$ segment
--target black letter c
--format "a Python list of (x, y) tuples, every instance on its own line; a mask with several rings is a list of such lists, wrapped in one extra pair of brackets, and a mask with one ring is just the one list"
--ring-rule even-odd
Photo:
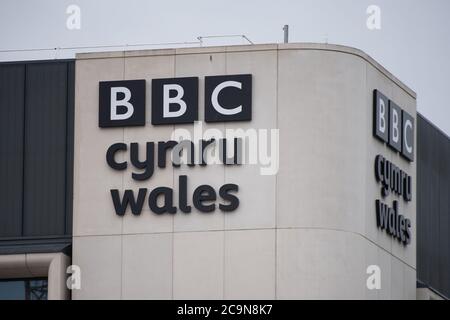
[(115, 143), (108, 148), (106, 155), (106, 160), (108, 164), (112, 169), (119, 170), (125, 170), (127, 167), (127, 163), (126, 161), (119, 163), (116, 162), (114, 158), (116, 152), (121, 150), (126, 151), (127, 149), (127, 145), (123, 143)]

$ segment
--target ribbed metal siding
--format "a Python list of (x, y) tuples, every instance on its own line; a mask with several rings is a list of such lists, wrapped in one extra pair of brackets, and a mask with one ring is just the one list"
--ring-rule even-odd
[(46, 63), (44, 64), (32, 64), (27, 66), (26, 89), (25, 125), (24, 166), (24, 221), (23, 232), (24, 236), (64, 235), (65, 231), (65, 174), (66, 140), (67, 83), (67, 63)]
[(66, 219), (65, 224), (65, 235), (72, 235), (73, 197), (73, 175), (74, 143), (74, 121), (75, 87), (75, 63), (70, 62), (66, 64), (68, 68), (67, 71), (67, 116), (66, 141), (67, 145), (66, 150), (66, 188), (65, 215)]
[(20, 236), (22, 231), (22, 199), (23, 177), (22, 173), (23, 141), (24, 89), (25, 69), (25, 65), (0, 65), (0, 163), (0, 236), (7, 237), (11, 237)]
[(417, 279), (447, 297), (450, 297), (450, 139), (420, 115), (418, 116), (417, 147), (418, 158), (417, 163), (417, 261)]
[(35, 253), (41, 247), (48, 251), (54, 242), (61, 249), (61, 243), (66, 241), (70, 243), (72, 210), (73, 126), (74, 88), (74, 61), (50, 61), (48, 62), (13, 63), (0, 64), (0, 93), (1, 137), (0, 171), (2, 180), (0, 184), (0, 253), (27, 252), (27, 247)]

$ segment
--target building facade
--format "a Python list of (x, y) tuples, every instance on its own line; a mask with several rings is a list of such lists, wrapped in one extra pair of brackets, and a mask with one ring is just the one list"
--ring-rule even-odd
[[(3, 99), (1, 103), (4, 135), (8, 151), (2, 158), (6, 180), (1, 220), (6, 221), (0, 235), (0, 279), (48, 278), (48, 297), (65, 298), (69, 293), (62, 288), (58, 296), (51, 295), (53, 284), (64, 287), (67, 265), (79, 266), (81, 287), (71, 291), (71, 299), (410, 299), (449, 296), (449, 258), (448, 150), (449, 140), (416, 112), (416, 94), (365, 53), (349, 47), (318, 44), (278, 44), (264, 45), (171, 49), (79, 54), (75, 61), (37, 63), (36, 84), (41, 86), (33, 97), (33, 70), (28, 63), (1, 64)], [(49, 256), (53, 262), (41, 263), (41, 273), (24, 274), (17, 265), (31, 266), (34, 257)], [(188, 163), (174, 164), (174, 150), (180, 151)], [(234, 150), (231, 164), (222, 162), (224, 150)], [(52, 84), (50, 70), (61, 68), (59, 78)], [(13, 66), (20, 76), (12, 90)], [(0, 281), (4, 288), (12, 282)], [(36, 110), (49, 110), (46, 116)]]
[[(0, 159), (0, 175), (2, 179), (0, 209), (0, 280), (0, 299), (5, 298), (11, 294), (13, 298), (30, 298), (47, 297), (52, 299), (69, 298), (65, 283), (66, 266), (70, 264), (72, 237), (73, 117), (75, 61), (37, 61), (24, 63), (0, 63), (0, 135), (2, 151)], [(27, 282), (30, 278), (43, 278), (37, 284)]]

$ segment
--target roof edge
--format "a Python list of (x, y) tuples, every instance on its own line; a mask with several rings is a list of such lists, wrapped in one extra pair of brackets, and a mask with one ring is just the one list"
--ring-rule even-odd
[(244, 52), (255, 51), (286, 50), (318, 50), (339, 52), (354, 55), (361, 58), (369, 63), (393, 82), (413, 98), (417, 100), (417, 95), (415, 91), (410, 88), (369, 55), (359, 49), (352, 47), (343, 45), (315, 43), (289, 43), (283, 44), (270, 43), (266, 44), (241, 45), (221, 46), (195, 47), (170, 48), (141, 50), (117, 51), (97, 52), (79, 53), (75, 55), (77, 60), (116, 58), (153, 56), (170, 55), (195, 54), (203, 54), (223, 52)]

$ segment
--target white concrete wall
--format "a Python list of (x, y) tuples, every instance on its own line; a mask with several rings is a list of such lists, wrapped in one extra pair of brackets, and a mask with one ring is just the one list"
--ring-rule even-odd
[[(342, 299), (415, 299), (416, 281), (415, 186), (412, 202), (407, 205), (399, 201), (401, 212), (412, 220), (412, 244), (406, 248), (376, 228), (375, 199), (380, 198), (380, 188), (374, 177), (374, 159), (379, 152), (409, 173), (416, 183), (415, 163), (409, 164), (372, 136), (372, 91), (377, 88), (412, 115), (416, 114), (415, 94), (364, 53), (348, 47), (310, 44), (289, 44), (179, 49), (87, 54), (79, 55), (76, 64), (74, 229), (73, 263), (82, 268), (82, 289), (73, 292), (73, 299), (261, 299), (333, 298)], [(156, 169), (150, 181), (138, 182), (131, 180), (131, 168), (122, 173), (110, 169), (105, 162), (106, 149), (113, 143), (169, 140), (174, 128), (194, 129), (192, 125), (152, 126), (150, 122), (151, 78), (199, 76), (199, 120), (204, 120), (204, 75), (253, 74), (252, 122), (207, 124), (205, 128), (259, 128), (280, 130), (280, 170), (277, 176), (260, 176), (258, 166), (217, 166)], [(176, 189), (180, 174), (188, 174), (190, 191), (199, 184), (210, 184), (217, 189), (224, 183), (239, 184), (240, 207), (234, 212), (203, 214), (193, 209), (191, 214), (155, 215), (146, 207), (139, 218), (128, 213), (123, 217), (116, 217), (109, 192), (113, 187), (120, 190), (167, 186)], [(147, 79), (147, 123), (146, 127), (102, 129), (98, 128), (98, 81), (122, 79)], [(372, 264), (380, 265), (382, 272), (382, 288), (373, 292), (366, 289), (366, 267)]]

